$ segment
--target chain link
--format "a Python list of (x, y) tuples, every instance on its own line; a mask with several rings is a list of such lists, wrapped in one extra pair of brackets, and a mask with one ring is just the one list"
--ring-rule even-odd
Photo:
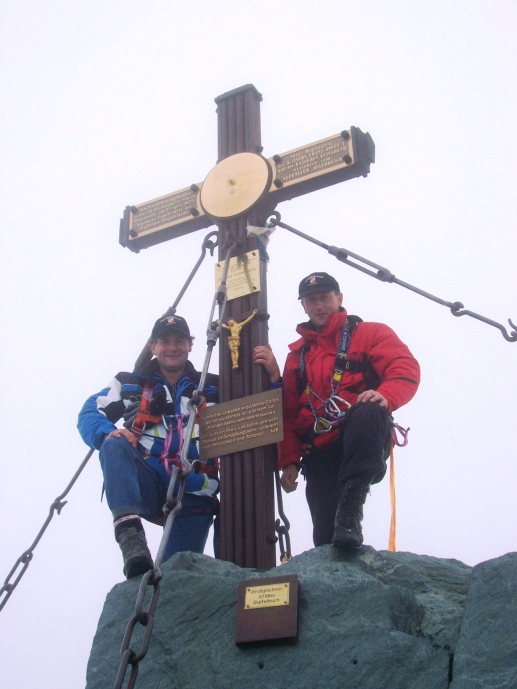
[[(280, 552), (281, 565), (292, 559), (291, 546), (289, 531), (290, 527), (290, 523), (283, 509), (283, 502), (278, 465), (278, 460), (275, 463), (275, 480), (277, 500), (277, 505), (279, 517), (275, 522), (275, 530), (278, 535), (278, 541)], [(280, 518), (284, 523), (281, 524)]]
[[(142, 578), (136, 600), (135, 613), (127, 624), (120, 652), (121, 658), (118, 671), (113, 689), (133, 689), (138, 675), (139, 662), (144, 658), (148, 650), (154, 623), (154, 615), (158, 601), (161, 580), (163, 575), (161, 567), (166, 547), (176, 515), (181, 511), (186, 479), (192, 470), (192, 464), (188, 458), (189, 447), (197, 412), (204, 400), (202, 393), (204, 389), (212, 352), (221, 331), (227, 299), (226, 283), (230, 258), (238, 243), (234, 241), (227, 249), (221, 282), (214, 295), (207, 328), (207, 349), (199, 383), (187, 405), (189, 416), (181, 452), (181, 468), (173, 466), (163, 510), (167, 516), (155, 561), (154, 568), (145, 574)], [(132, 636), (137, 623), (145, 628), (139, 648), (136, 652), (130, 647)], [(144, 602), (148, 586), (153, 586), (153, 591), (148, 609), (144, 611)], [(220, 309), (219, 320), (214, 322), (215, 307), (219, 304)], [(127, 684), (123, 685), (128, 666), (132, 666)], [(174, 489), (178, 479), (180, 484), (176, 498), (174, 498)]]

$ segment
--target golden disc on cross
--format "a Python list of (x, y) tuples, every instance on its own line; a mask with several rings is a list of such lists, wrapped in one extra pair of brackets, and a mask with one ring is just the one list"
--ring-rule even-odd
[(235, 154), (219, 162), (208, 174), (201, 189), (200, 200), (205, 213), (214, 218), (223, 219), (233, 218), (241, 215), (250, 209), (268, 192), (271, 182), (272, 171), (270, 165), (266, 159), (256, 153), (244, 152)]

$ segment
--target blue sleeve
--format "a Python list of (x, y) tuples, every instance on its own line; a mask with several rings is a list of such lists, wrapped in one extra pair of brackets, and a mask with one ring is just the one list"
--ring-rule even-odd
[(105, 388), (100, 392), (88, 398), (80, 411), (78, 419), (78, 429), (82, 439), (90, 447), (99, 450), (105, 437), (111, 432), (116, 429), (115, 425), (107, 419), (105, 415), (98, 410), (97, 403), (97, 398), (101, 396), (106, 396), (109, 392), (110, 388)]

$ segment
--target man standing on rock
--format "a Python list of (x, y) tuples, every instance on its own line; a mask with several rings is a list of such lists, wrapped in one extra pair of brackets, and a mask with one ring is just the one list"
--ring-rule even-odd
[(298, 325), (297, 330), (301, 338), (290, 346), (283, 377), (284, 440), (280, 447), (281, 484), (286, 492), (296, 490), (300, 466), (307, 482), (306, 495), (313, 522), (313, 537), (315, 546), (331, 543), (340, 548), (360, 548), (363, 540), (361, 525), (364, 503), (371, 484), (377, 483), (384, 478), (389, 447), (391, 422), (390, 413), (412, 400), (421, 379), (419, 365), (406, 346), (389, 327), (383, 324), (363, 322), (358, 316), (349, 316), (342, 306), (343, 297), (336, 279), (324, 272), (315, 272), (302, 280), (299, 286), (299, 298), (310, 321)]
[[(117, 374), (109, 386), (88, 399), (79, 415), (78, 428), (85, 443), (99, 450), (108, 504), (112, 512), (115, 536), (123, 555), (125, 577), (130, 578), (147, 571), (153, 567), (141, 519), (162, 525), (164, 517), (162, 510), (165, 501), (173, 464), (178, 464), (183, 443), (189, 443), (188, 458), (196, 461), (198, 457), (198, 427), (196, 423), (191, 439), (184, 437), (189, 415), (187, 404), (198, 385), (201, 374), (195, 370), (188, 358), (193, 342), (187, 322), (181, 316), (164, 316), (156, 321), (148, 344), (154, 357), (141, 371)], [(187, 477), (181, 512), (176, 516), (164, 556), (164, 561), (179, 551), (203, 552), (211, 524), (218, 508), (218, 459), (194, 462), (194, 471)], [(203, 394), (207, 406), (218, 402), (218, 377), (208, 373)], [(123, 418), (123, 428), (118, 429), (114, 424)]]

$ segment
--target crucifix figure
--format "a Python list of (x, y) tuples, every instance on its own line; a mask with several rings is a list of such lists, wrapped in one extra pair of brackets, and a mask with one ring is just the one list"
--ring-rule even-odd
[[(354, 127), (324, 139), (266, 159), (261, 154), (260, 103), (262, 96), (253, 85), (249, 84), (217, 97), (218, 129), (218, 162), (202, 182), (195, 183), (175, 192), (141, 204), (126, 207), (120, 226), (120, 244), (136, 252), (153, 245), (216, 224), (219, 230), (219, 262), (226, 258), (227, 246), (237, 243), (236, 256), (259, 250), (259, 239), (247, 232), (247, 226), (264, 227), (269, 216), (280, 202), (353, 178), (367, 175), (374, 160), (374, 144), (369, 134)], [(221, 532), (220, 557), (242, 567), (269, 568), (275, 566), (274, 471), (277, 447), (270, 445), (221, 457)], [(252, 353), (256, 345), (268, 345), (266, 262), (260, 259), (260, 290), (227, 301), (227, 316), (240, 326), (256, 309), (257, 315), (241, 335), (241, 361), (238, 368), (230, 367), (223, 342), (220, 351), (220, 401), (225, 402), (269, 390), (269, 379), (262, 367), (253, 363)]]
[(239, 369), (239, 350), (241, 342), (240, 332), (245, 325), (251, 321), (254, 316), (259, 312), (255, 308), (251, 315), (246, 319), (240, 322), (238, 322), (233, 319), (229, 319), (228, 324), (222, 324), (222, 327), (230, 331), (230, 335), (228, 337), (228, 346), (230, 350), (233, 369)]

